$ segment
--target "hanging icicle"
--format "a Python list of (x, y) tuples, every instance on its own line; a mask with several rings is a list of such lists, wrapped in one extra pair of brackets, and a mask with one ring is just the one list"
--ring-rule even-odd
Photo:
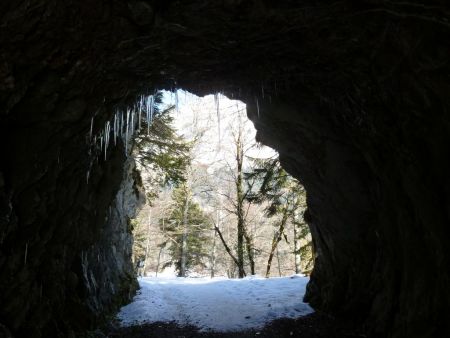
[(90, 131), (90, 135), (89, 139), (91, 142), (92, 138), (93, 128), (94, 117), (91, 118)]
[(25, 246), (24, 259), (24, 265), (28, 264), (27, 263), (28, 249), (28, 241)]
[(116, 113), (114, 115), (113, 132), (114, 143), (115, 147), (117, 144), (116, 139), (117, 141), (117, 128), (118, 130), (117, 122), (117, 110)]
[(105, 135), (106, 139), (106, 147), (108, 147), (110, 138), (110, 123), (108, 120), (106, 123), (105, 131), (106, 137)]
[(120, 114), (120, 126), (119, 130), (120, 132), (120, 136), (123, 140), (124, 131), (123, 128), (124, 130), (124, 114), (122, 111)]
[(128, 154), (128, 143), (129, 125), (130, 111), (131, 110), (127, 109), (126, 116), (125, 137), (125, 141), (124, 139), (125, 145), (125, 153)]
[[(141, 131), (143, 114), (146, 114), (147, 132), (150, 135), (150, 124), (152, 123), (154, 112), (154, 94), (146, 97), (141, 95), (131, 107), (121, 112), (117, 109), (114, 115), (110, 120), (106, 121), (104, 126), (97, 135), (93, 135), (94, 127), (94, 117), (91, 118), (89, 133), (89, 138), (91, 143), (91, 147), (88, 150), (89, 157), (95, 154), (97, 161), (99, 160), (99, 154), (103, 154), (104, 159), (107, 160), (107, 153), (110, 143), (114, 138), (114, 147), (120, 137), (125, 144), (125, 151), (128, 156), (128, 143), (132, 140), (135, 133)], [(86, 181), (89, 182), (89, 170), (86, 175)], [(176, 92), (176, 99), (178, 102), (178, 95)], [(92, 149), (96, 149), (97, 151), (93, 153)], [(155, 95), (157, 92), (155, 89)]]
[(153, 96), (148, 96), (146, 102), (146, 117), (147, 131), (147, 135), (151, 134), (150, 133), (149, 131), (150, 129), (150, 107), (151, 97)]
[(105, 127), (105, 149), (104, 154), (105, 160), (106, 162), (107, 150), (109, 144), (110, 134), (110, 123), (108, 120)]
[(142, 112), (144, 108), (144, 98), (142, 95), (140, 99), (140, 104), (138, 114), (138, 131), (142, 130), (141, 129), (141, 124)]
[(130, 137), (134, 134), (135, 124), (135, 122), (134, 117), (136, 112), (137, 111), (133, 110), (131, 112), (131, 122)]
[(176, 87), (175, 90), (175, 105), (177, 113), (179, 113), (179, 104), (178, 91)]
[(258, 119), (260, 117), (260, 113), (259, 106), (258, 98), (256, 96), (255, 100), (256, 100), (257, 113)]
[(150, 102), (150, 124), (152, 120), (153, 120), (154, 112), (154, 97), (152, 94)]
[(216, 111), (218, 123), (218, 134), (219, 146), (221, 143), (221, 125), (220, 106), (220, 93), (215, 93), (214, 95), (214, 99), (216, 107)]

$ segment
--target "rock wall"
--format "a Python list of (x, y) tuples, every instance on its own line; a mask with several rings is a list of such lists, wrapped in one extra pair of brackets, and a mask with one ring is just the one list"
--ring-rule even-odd
[(138, 286), (135, 276), (135, 268), (132, 262), (132, 249), (133, 241), (131, 219), (135, 217), (137, 211), (145, 201), (144, 189), (133, 158), (129, 157), (124, 164), (123, 178), (114, 200), (108, 209), (104, 224), (100, 231), (100, 237), (86, 251), (82, 251), (76, 266), (82, 269), (76, 273), (82, 277), (82, 286), (86, 304), (90, 311), (84, 314), (87, 320), (93, 314), (101, 319), (96, 322), (101, 323), (103, 319), (107, 319), (120, 306), (131, 299)]
[[(309, 196), (308, 218), (317, 252), (316, 265), (306, 297), (316, 308), (363, 323), (371, 335), (397, 337), (435, 337), (439, 331), (448, 332), (450, 265), (449, 248), (450, 142), (449, 93), (450, 15), (446, 0), (399, 2), (385, 0), (299, 1), (229, 0), (220, 2), (208, 1), (79, 1), (33, 0), (0, 3), (0, 142), (3, 158), (0, 171), (1, 235), (0, 239), (0, 321), (18, 335), (47, 336), (92, 326), (104, 302), (115, 303), (109, 296), (121, 278), (110, 267), (124, 266), (124, 279), (131, 267), (112, 258), (98, 258), (98, 249), (106, 247), (115, 231), (108, 211), (121, 186), (124, 157), (120, 147), (110, 152), (108, 161), (90, 162), (87, 144), (91, 117), (95, 116), (94, 131), (98, 131), (116, 108), (125, 108), (139, 94), (151, 93), (156, 88), (182, 87), (200, 95), (218, 91), (246, 102), (262, 141), (279, 150), (284, 166), (306, 186)], [(126, 238), (120, 255), (128, 257)], [(123, 216), (116, 229), (126, 229)], [(87, 185), (86, 171), (93, 173)], [(128, 294), (128, 285), (119, 297)]]
[[(111, 153), (106, 162), (101, 157), (94, 161), (89, 157), (84, 132), (78, 139), (76, 134), (55, 131), (50, 127), (43, 124), (20, 134), (16, 128), (5, 132), (8, 137), (3, 138), (3, 152), (9, 160), (2, 164), (2, 184), (1, 205), (2, 211), (0, 265), (1, 269), (0, 290), (0, 319), (16, 336), (43, 337), (67, 336), (71, 332), (78, 332), (97, 326), (103, 318), (130, 299), (136, 287), (130, 253), (132, 237), (128, 220), (142, 199), (139, 189), (140, 182), (137, 178), (132, 160), (125, 161), (124, 151), (120, 146)], [(86, 175), (90, 167), (89, 181)]]

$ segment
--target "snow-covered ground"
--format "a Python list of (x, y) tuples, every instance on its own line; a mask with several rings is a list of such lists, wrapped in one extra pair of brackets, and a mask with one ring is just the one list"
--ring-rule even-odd
[(224, 331), (233, 331), (249, 329), (256, 329), (275, 319), (282, 318), (296, 318), (313, 312), (312, 308), (302, 301), (308, 279), (299, 275), (294, 275), (289, 277), (273, 278), (248, 277), (243, 279), (209, 278), (182, 278), (166, 277), (160, 278), (146, 277), (138, 279), (141, 287), (132, 303), (122, 308), (118, 316), (123, 326), (127, 326), (160, 321), (169, 322), (173, 321), (182, 325), (193, 325), (203, 330)]

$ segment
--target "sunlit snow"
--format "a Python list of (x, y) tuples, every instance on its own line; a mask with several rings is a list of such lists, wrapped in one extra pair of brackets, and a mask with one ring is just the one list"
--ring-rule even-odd
[(260, 328), (270, 321), (280, 318), (296, 318), (313, 312), (312, 307), (301, 301), (309, 278), (298, 275), (288, 277), (272, 278), (248, 277), (243, 279), (209, 278), (179, 278), (171, 277), (161, 278), (145, 277), (139, 279), (140, 289), (131, 304), (123, 307), (117, 317), (123, 326), (128, 326), (156, 322), (175, 322), (181, 325), (194, 325), (202, 330), (225, 331), (233, 331)]

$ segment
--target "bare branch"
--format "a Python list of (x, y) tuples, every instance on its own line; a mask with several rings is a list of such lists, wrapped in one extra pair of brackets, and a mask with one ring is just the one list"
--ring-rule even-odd
[[(238, 260), (236, 258), (231, 251), (231, 250), (228, 246), (224, 239), (222, 234), (220, 230), (216, 225), (215, 228), (215, 229), (219, 236), (219, 237), (227, 252), (230, 256), (236, 265), (237, 266), (239, 266)], [(245, 271), (244, 274), (245, 276)]]

